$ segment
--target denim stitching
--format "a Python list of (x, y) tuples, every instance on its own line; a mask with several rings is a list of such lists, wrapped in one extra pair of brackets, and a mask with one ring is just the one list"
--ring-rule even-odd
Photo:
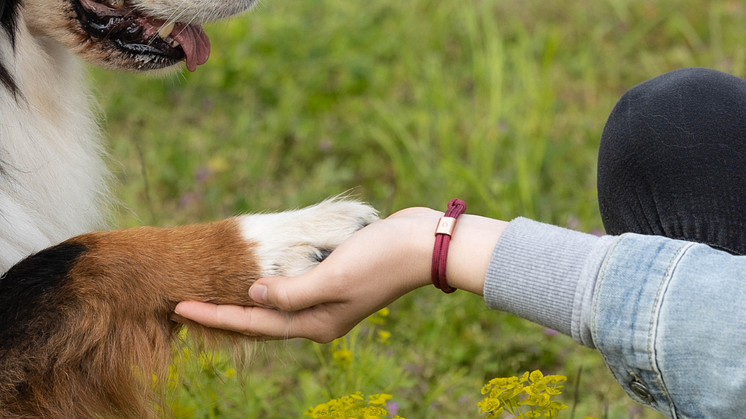
[[(626, 234), (620, 236), (618, 240), (616, 241), (608, 252), (600, 270), (595, 286), (595, 289), (593, 295), (593, 307), (591, 321), (592, 328), (591, 332), (594, 346), (597, 348), (599, 353), (606, 364), (606, 365), (610, 365), (610, 363), (603, 351), (602, 352), (596, 343), (598, 341), (596, 327), (596, 322), (598, 302), (598, 295), (605, 277), (605, 273), (612, 255), (617, 247), (625, 238)], [(622, 380), (617, 375), (613, 368), (609, 368), (612, 374), (617, 381), (621, 385)]]
[(594, 346), (596, 346), (597, 337), (596, 330), (596, 318), (597, 310), (598, 294), (600, 291), (602, 281), (603, 282), (610, 258), (616, 248), (623, 239), (625, 235), (621, 235), (609, 250), (600, 269), (593, 294), (593, 307), (591, 321), (592, 328), (591, 332)]
[(687, 251), (696, 245), (695, 243), (687, 243), (679, 248), (671, 260), (658, 290), (653, 307), (649, 329), (648, 346), (648, 356), (651, 367), (655, 372), (658, 385), (664, 393), (668, 401), (671, 412), (674, 419), (678, 417), (672, 398), (666, 387), (662, 377), (662, 373), (656, 361), (657, 357), (654, 355), (656, 351), (655, 344), (657, 333), (657, 326), (659, 322), (660, 310), (664, 297), (673, 275), (673, 273), (679, 262)]

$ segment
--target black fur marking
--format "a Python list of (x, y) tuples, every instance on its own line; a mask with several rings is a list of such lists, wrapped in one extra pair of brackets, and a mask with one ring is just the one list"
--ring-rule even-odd
[[(17, 25), (19, 16), (18, 13), (23, 0), (0, 0), (0, 26), (7, 34), (13, 49), (15, 49), (15, 41)], [(18, 87), (12, 76), (3, 62), (0, 62), (0, 83), (12, 93), (14, 97), (18, 97), (20, 92)], [(8, 57), (0, 57), (1, 60)]]
[(326, 259), (332, 252), (334, 250), (330, 249), (317, 249), (316, 253), (312, 255), (313, 260), (319, 263)]
[(45, 330), (35, 330), (39, 326), (47, 323), (58, 307), (61, 290), (67, 279), (69, 271), (81, 255), (88, 250), (84, 245), (63, 243), (28, 257), (14, 266), (0, 278), (0, 359), (12, 348), (29, 344), (39, 333), (43, 334)]

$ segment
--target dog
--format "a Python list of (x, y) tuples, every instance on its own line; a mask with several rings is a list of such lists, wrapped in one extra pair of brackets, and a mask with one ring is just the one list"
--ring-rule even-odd
[[(201, 24), (250, 10), (253, 0), (0, 0), (0, 272), (5, 272), (0, 278), (0, 419), (32, 419), (152, 418), (163, 412), (159, 397), (182, 325), (169, 319), (177, 303), (186, 299), (225, 304), (254, 305), (247, 292), (253, 281), (263, 276), (301, 274), (317, 264), (348, 236), (378, 218), (374, 208), (348, 199), (331, 199), (312, 207), (285, 213), (245, 215), (211, 223), (169, 228), (144, 227), (125, 230), (102, 231), (109, 203), (108, 178), (81, 59), (106, 68), (134, 72), (167, 72), (185, 65), (190, 72), (208, 60), (211, 46)], [(241, 349), (251, 339), (190, 324), (194, 334)]]

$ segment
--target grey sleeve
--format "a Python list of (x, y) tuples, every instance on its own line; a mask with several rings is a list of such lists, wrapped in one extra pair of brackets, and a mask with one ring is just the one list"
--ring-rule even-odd
[(579, 344), (594, 348), (590, 325), (593, 293), (597, 277), (604, 259), (617, 238), (612, 236), (599, 237), (529, 220), (524, 218), (517, 218), (510, 223), (496, 245), (486, 274), (483, 293), (485, 301), (490, 308), (505, 311), (573, 337)]

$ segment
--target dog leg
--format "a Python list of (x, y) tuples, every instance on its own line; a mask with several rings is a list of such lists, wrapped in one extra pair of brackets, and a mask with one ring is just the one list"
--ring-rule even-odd
[[(376, 219), (376, 210), (361, 204), (343, 200), (330, 200), (309, 208), (282, 213), (241, 216), (213, 223), (165, 229), (146, 227), (81, 235), (32, 256), (16, 265), (0, 279), (0, 418), (35, 418), (68, 419), (107, 417), (153, 418), (153, 383), (165, 382), (172, 353), (172, 343), (182, 326), (168, 319), (176, 304), (187, 299), (226, 304), (253, 305), (247, 290), (255, 280), (265, 275), (295, 275), (312, 268), (351, 234)], [(249, 340), (230, 333), (196, 328), (196, 332), (208, 332), (208, 337), (221, 336), (234, 343)]]

